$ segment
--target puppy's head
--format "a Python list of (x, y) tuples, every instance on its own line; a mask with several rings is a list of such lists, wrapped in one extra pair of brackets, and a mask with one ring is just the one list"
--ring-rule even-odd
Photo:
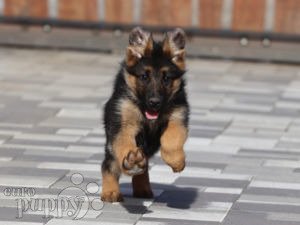
[(129, 38), (129, 46), (127, 47), (125, 63), (126, 71), (125, 78), (128, 85), (136, 96), (140, 103), (141, 108), (147, 119), (154, 120), (158, 118), (161, 111), (167, 106), (181, 86), (182, 76), (185, 72), (185, 34), (183, 30), (178, 28), (171, 32), (167, 32), (163, 41), (159, 42), (154, 41), (151, 34), (138, 27), (131, 31)]

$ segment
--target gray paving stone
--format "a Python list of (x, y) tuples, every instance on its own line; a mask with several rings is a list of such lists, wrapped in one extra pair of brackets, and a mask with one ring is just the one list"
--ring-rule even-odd
[(26, 167), (17, 167), (19, 168), (13, 167), (1, 167), (0, 175), (25, 175), (46, 177), (49, 176), (56, 176), (59, 178), (64, 176), (67, 172), (67, 170), (57, 169), (50, 169), (52, 170), (46, 169), (42, 169)]
[[(186, 165), (191, 167), (206, 168), (217, 169), (221, 169), (221, 170), (225, 168), (227, 165), (228, 164), (216, 163), (202, 162), (198, 162), (188, 161)], [(200, 157), (199, 153), (194, 155), (188, 154), (187, 158), (193, 158), (193, 156), (198, 156)]]
[(207, 151), (199, 153), (193, 154), (193, 152), (188, 152), (188, 158), (189, 156), (191, 162), (211, 163), (220, 164), (224, 164), (229, 165), (227, 164), (238, 165), (252, 165), (250, 166), (256, 165), (258, 166), (262, 164), (263, 160), (261, 159), (250, 159), (252, 158), (239, 159), (235, 157), (232, 157), (232, 154), (224, 154), (217, 152), (210, 151)]
[(39, 215), (25, 214), (24, 214), (22, 218), (21, 219), (17, 219), (16, 216), (17, 216), (17, 212), (15, 208), (11, 208), (1, 207), (0, 209), (1, 219), (1, 223), (4, 224), (23, 224), (21, 223), (28, 224), (43, 224), (48, 223), (46, 222), (50, 220), (42, 217), (44, 216)]
[(217, 187), (227, 187), (242, 188), (246, 186), (249, 182), (248, 181), (234, 180), (226, 179), (222, 179), (204, 178), (198, 179), (183, 177), (179, 177), (175, 182), (176, 185), (180, 185), (187, 184), (193, 186), (198, 186)]
[(53, 169), (57, 168), (64, 169), (78, 170), (79, 169), (85, 171), (100, 171), (100, 167), (101, 168), (99, 164), (89, 163), (85, 163), (81, 162), (81, 163), (59, 162), (41, 162), (40, 164), (39, 162), (38, 168), (47, 169)]
[(43, 146), (48, 147), (46, 146), (53, 147), (66, 148), (66, 147), (75, 142), (68, 142), (67, 140), (65, 141), (60, 142), (50, 141), (43, 141), (31, 139), (27, 140), (17, 139), (11, 139), (7, 141), (6, 140), (5, 144), (10, 145), (17, 145), (24, 146), (24, 148), (29, 145), (36, 146)]
[(16, 110), (12, 108), (5, 108), (1, 110), (0, 120), (3, 121), (10, 123), (37, 123), (55, 114), (57, 110), (40, 109), (32, 110), (32, 107), (22, 107), (18, 105), (19, 106), (14, 106), (19, 108), (19, 110)]
[(23, 154), (25, 151), (26, 150), (14, 149), (1, 148), (0, 146), (0, 155), (3, 157), (12, 157), (14, 158), (18, 156), (23, 155)]
[(268, 215), (268, 219), (270, 220), (277, 221), (281, 221), (289, 223), (295, 223), (300, 222), (300, 219), (299, 214), (295, 213), (279, 213), (275, 212), (277, 213), (269, 213)]
[(288, 159), (293, 160), (299, 158), (300, 158), (300, 157), (299, 153), (292, 153), (280, 151), (274, 151), (270, 150), (264, 151), (254, 150), (246, 149), (242, 149), (238, 152), (238, 156), (248, 157), (250, 158), (252, 157), (268, 159)]
[(124, 223), (135, 224), (139, 219), (142, 215), (142, 214), (146, 212), (146, 209), (141, 210), (133, 207), (127, 210), (131, 212), (130, 213), (117, 211), (111, 212), (103, 211), (99, 217), (97, 218), (101, 221), (105, 221), (110, 222), (113, 217), (114, 219), (114, 221), (117, 222)]
[(154, 218), (141, 218), (137, 224), (138, 225), (175, 225), (217, 225), (221, 224), (217, 222), (203, 221), (196, 221), (188, 220), (190, 221), (184, 220), (172, 219)]
[(300, 147), (300, 142), (289, 142), (281, 141), (275, 146), (279, 148), (295, 149), (299, 149)]
[(54, 225), (58, 224), (63, 225), (133, 225), (133, 223), (129, 223), (120, 221), (113, 221), (115, 222), (110, 221), (106, 221), (90, 220), (81, 220), (63, 219), (52, 219), (46, 224), (49, 225)]
[(285, 205), (300, 206), (300, 199), (295, 197), (278, 196), (266, 195), (257, 195), (247, 194), (243, 194), (238, 200), (238, 202), (250, 202), (259, 204), (263, 204), (268, 203), (266, 204), (274, 203), (278, 205)]
[(300, 206), (293, 206), (286, 204), (287, 205), (282, 204), (280, 205), (264, 203), (260, 204), (247, 202), (238, 202), (233, 205), (232, 210), (247, 211), (251, 212), (252, 211), (256, 211), (268, 213), (266, 212), (271, 212), (284, 213), (282, 212), (289, 213), (299, 213)]
[(54, 156), (44, 155), (45, 156), (39, 155), (32, 155), (28, 154), (20, 156), (15, 158), (16, 160), (29, 161), (35, 161), (40, 163), (41, 162), (59, 162), (80, 163), (86, 158), (82, 157), (72, 157), (72, 156), (69, 152), (69, 157), (63, 157), (62, 155), (58, 156)]
[(42, 176), (20, 175), (21, 174), (15, 175), (10, 175), (4, 174), (6, 175), (0, 175), (0, 185), (11, 187), (39, 187), (48, 188), (59, 179), (61, 178), (57, 176), (50, 176), (46, 177)]
[(191, 129), (190, 132), (190, 136), (197, 137), (212, 138), (218, 137), (217, 136), (221, 133), (218, 131), (212, 131), (197, 129)]
[[(280, 180), (284, 177), (289, 177), (292, 173), (292, 169), (288, 168), (283, 168), (265, 167), (261, 167), (253, 165), (244, 165), (246, 166), (240, 165), (230, 165), (226, 167), (223, 172), (227, 173), (238, 174), (242, 174), (253, 175), (257, 177), (264, 177), (264, 179), (269, 178), (269, 179), (273, 177), (276, 179)], [(276, 175), (276, 177), (274, 177), (274, 172)]]
[(153, 205), (149, 209), (150, 212), (143, 215), (143, 217), (148, 218), (155, 218), (172, 219), (185, 220), (190, 221), (188, 220), (196, 221), (194, 220), (203, 221), (218, 222), (222, 222), (227, 213), (228, 208), (224, 208), (218, 207), (220, 208), (209, 207), (206, 209), (198, 209), (196, 208), (185, 211), (183, 209), (162, 207)]
[[(299, 198), (300, 196), (300, 189), (296, 190), (291, 188), (286, 187), (285, 189), (284, 187), (278, 188), (272, 188), (271, 184), (270, 187), (257, 187), (251, 186), (244, 190), (243, 193), (246, 194), (265, 195), (283, 196), (290, 197), (294, 197)], [(275, 184), (274, 186), (276, 187)]]
[(249, 211), (236, 211), (234, 210), (229, 212), (229, 213), (226, 217), (223, 224), (226, 225), (237, 225), (241, 224), (246, 225), (260, 224), (269, 225), (297, 225), (298, 223), (299, 222), (295, 222), (279, 221), (269, 220), (266, 213)]
[[(24, 153), (24, 157), (29, 156), (36, 157), (40, 156), (41, 157), (48, 157), (46, 156), (52, 157), (56, 157), (57, 159), (60, 157), (63, 159), (70, 159), (68, 158), (75, 159), (79, 158), (83, 160), (86, 159), (87, 159), (93, 155), (93, 153), (85, 152), (83, 153), (71, 151), (59, 151), (51, 150), (51, 151), (40, 149), (34, 149), (30, 150), (26, 150)], [(20, 151), (19, 149), (18, 151)]]
[(41, 126), (54, 127), (58, 128), (62, 127), (71, 128), (97, 128), (99, 124), (99, 120), (93, 119), (78, 119), (64, 118), (60, 118), (54, 117), (56, 118), (51, 118), (47, 119), (41, 123), (40, 124)]

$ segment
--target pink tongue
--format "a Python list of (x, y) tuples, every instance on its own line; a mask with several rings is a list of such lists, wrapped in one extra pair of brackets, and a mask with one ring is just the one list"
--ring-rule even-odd
[(152, 120), (154, 120), (158, 118), (158, 113), (152, 113), (151, 111), (151, 113), (147, 111), (145, 113), (147, 119)]

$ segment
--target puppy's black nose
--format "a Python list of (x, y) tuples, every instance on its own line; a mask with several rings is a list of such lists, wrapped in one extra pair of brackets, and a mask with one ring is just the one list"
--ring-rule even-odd
[(161, 104), (161, 102), (159, 98), (157, 98), (153, 97), (155, 98), (150, 98), (149, 101), (149, 105), (152, 109), (157, 110), (160, 108)]

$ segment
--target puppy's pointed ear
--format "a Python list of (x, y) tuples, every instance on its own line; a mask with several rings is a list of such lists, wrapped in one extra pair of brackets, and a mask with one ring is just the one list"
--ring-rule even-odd
[(129, 46), (127, 47), (126, 56), (126, 64), (129, 66), (133, 66), (138, 60), (144, 56), (147, 56), (151, 54), (153, 47), (153, 39), (151, 34), (150, 33), (143, 30), (139, 27), (137, 27), (133, 29), (129, 35)]
[(186, 37), (185, 33), (182, 29), (178, 28), (175, 29), (175, 30), (171, 32), (167, 32), (165, 38), (163, 42), (163, 48), (164, 54), (168, 55), (172, 60), (180, 69), (184, 70), (185, 68), (185, 41)]

